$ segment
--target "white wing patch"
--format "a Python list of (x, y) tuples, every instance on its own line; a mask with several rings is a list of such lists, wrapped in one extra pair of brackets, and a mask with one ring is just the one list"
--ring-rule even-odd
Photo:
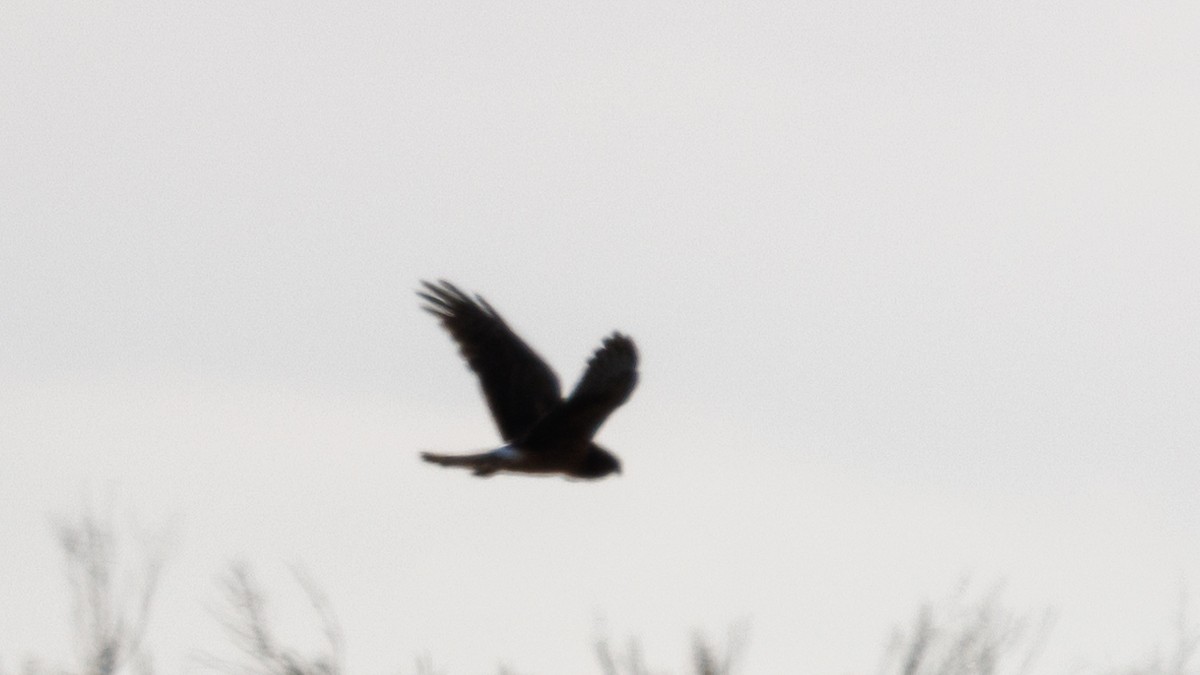
[(507, 464), (515, 463), (522, 459), (522, 452), (511, 445), (505, 445), (489, 453), (497, 459)]

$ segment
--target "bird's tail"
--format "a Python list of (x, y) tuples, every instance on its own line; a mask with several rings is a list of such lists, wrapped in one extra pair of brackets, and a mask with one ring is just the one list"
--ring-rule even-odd
[(427, 452), (421, 452), (421, 458), (425, 461), (447, 467), (464, 467), (471, 468), (476, 476), (489, 476), (499, 469), (492, 453), (485, 453), (466, 455), (450, 455)]

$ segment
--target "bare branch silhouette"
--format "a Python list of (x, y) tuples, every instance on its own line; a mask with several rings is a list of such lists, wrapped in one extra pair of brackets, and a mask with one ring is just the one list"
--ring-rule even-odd
[(268, 616), (266, 598), (247, 564), (235, 563), (222, 581), (228, 606), (228, 615), (218, 618), (227, 631), (237, 653), (234, 659), (223, 659), (205, 655), (200, 659), (208, 665), (223, 671), (243, 675), (341, 675), (343, 646), (341, 629), (325, 596), (309, 578), (296, 569), (292, 571), (317, 615), (326, 643), (322, 652), (314, 656), (305, 656), (300, 651), (283, 645), (278, 639)]
[(898, 629), (885, 653), (880, 675), (1015, 675), (1029, 672), (1043, 648), (1053, 621), (1052, 613), (1047, 612), (1035, 623), (1004, 608), (999, 603), (997, 589), (975, 604), (965, 600), (965, 583), (953, 598), (943, 606), (924, 605), (908, 631)]
[[(731, 675), (744, 647), (746, 634), (746, 623), (738, 623), (730, 630), (729, 643), (723, 657), (719, 655), (719, 650), (701, 633), (697, 632), (693, 637), (692, 650), (692, 666), (696, 675)], [(616, 653), (607, 637), (601, 635), (594, 643), (595, 654), (603, 675), (653, 675), (659, 671), (653, 671), (647, 666), (643, 656), (640, 642), (635, 638), (631, 638), (623, 655)]]
[[(78, 519), (56, 523), (56, 534), (65, 558), (77, 662), (73, 668), (52, 667), (30, 658), (17, 671), (0, 666), (0, 675), (153, 675), (154, 669), (144, 646), (165, 557), (162, 532), (156, 538), (134, 528), (142, 548), (132, 555), (109, 519), (95, 516), (89, 508)], [(1016, 675), (1029, 672), (1045, 646), (1054, 618), (1051, 611), (1032, 616), (1013, 612), (1000, 604), (998, 587), (977, 600), (968, 599), (966, 583), (946, 602), (921, 606), (911, 624), (896, 629), (879, 669), (880, 675)], [(277, 635), (269, 614), (267, 597), (247, 564), (233, 564), (222, 582), (227, 607), (218, 617), (230, 637), (236, 654), (230, 659), (203, 657), (204, 662), (220, 671), (240, 675), (343, 675), (343, 635), (329, 600), (313, 580), (297, 568), (291, 571), (313, 610), (322, 637), (314, 654), (291, 647)], [(1107, 671), (1111, 675), (1200, 675), (1200, 632), (1189, 613), (1190, 601), (1182, 592), (1176, 620), (1174, 641), (1143, 664)], [(744, 651), (748, 632), (744, 623), (732, 626), (724, 649), (698, 632), (692, 638), (690, 667), (695, 675), (733, 675)], [(624, 650), (616, 650), (603, 634), (592, 644), (602, 675), (664, 675), (665, 671), (649, 668), (639, 641), (631, 638)], [(427, 653), (415, 660), (416, 675), (442, 675)], [(506, 675), (512, 670), (500, 665), (499, 672)]]
[(697, 675), (731, 675), (744, 650), (749, 632), (749, 624), (745, 621), (740, 621), (731, 626), (728, 632), (727, 644), (724, 656), (719, 656), (719, 651), (702, 633), (698, 632), (693, 636), (693, 666)]
[(154, 672), (149, 657), (142, 649), (166, 555), (163, 533), (135, 532), (143, 542), (140, 559), (135, 569), (123, 569), (121, 561), (121, 543), (110, 521), (95, 516), (89, 508), (77, 520), (60, 522), (57, 527), (58, 539), (64, 553), (72, 607), (74, 641), (81, 675), (113, 675), (127, 666), (145, 674)]
[(603, 637), (596, 639), (594, 649), (604, 675), (622, 675), (622, 671), (627, 675), (653, 675), (652, 671), (646, 666), (642, 653), (640, 643), (636, 638), (631, 638), (623, 656), (615, 654), (607, 638)]

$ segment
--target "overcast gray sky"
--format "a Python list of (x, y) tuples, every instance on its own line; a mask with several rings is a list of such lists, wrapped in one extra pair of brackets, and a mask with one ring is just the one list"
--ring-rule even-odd
[[(1011, 605), (1059, 611), (1046, 672), (1127, 664), (1170, 636), (1181, 587), (1200, 585), (1200, 273), (1200, 10), (1195, 3), (1057, 3), (1055, 7), (933, 2), (903, 9), (858, 3), (264, 3), (32, 2), (0, 2), (0, 542), (0, 664), (68, 655), (67, 597), (50, 519), (111, 502), (118, 521), (174, 522), (177, 537), (150, 638), (161, 672), (201, 672), (188, 654), (219, 644), (216, 577), (234, 557), (251, 561), (280, 600), (280, 620), (301, 630), (309, 615), (283, 570), (298, 562), (324, 586), (346, 629), (349, 673), (393, 673), (423, 651), (451, 673), (483, 673), (502, 661), (522, 673), (595, 672), (589, 645), (601, 615), (614, 639), (642, 636), (650, 662), (669, 669), (683, 662), (690, 632), (751, 620), (746, 672), (871, 672), (892, 626), (969, 575), (984, 587), (1005, 578)], [(503, 476), (486, 481), (419, 463), (417, 451), (481, 449), (497, 441), (474, 380), (437, 324), (415, 306), (417, 280), (441, 276), (484, 295), (571, 384), (602, 335), (616, 328), (635, 336), (642, 353), (642, 385), (599, 437), (624, 460), (624, 476), (593, 485)]]

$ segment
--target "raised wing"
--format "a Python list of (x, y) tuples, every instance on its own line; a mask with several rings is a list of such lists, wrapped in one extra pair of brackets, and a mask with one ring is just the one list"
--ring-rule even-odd
[(418, 291), (418, 295), (427, 302), (422, 308), (435, 315), (458, 344), (462, 354), (478, 377), (490, 410), (504, 440), (509, 441), (519, 438), (531, 429), (535, 423), (562, 401), (559, 382), (554, 373), (538, 355), (511, 330), (495, 310), (477, 294), (473, 299), (447, 281), (442, 280), (437, 284), (422, 281), (427, 292)]
[(637, 382), (637, 350), (631, 338), (614, 332), (590, 358), (586, 371), (568, 399), (533, 429), (527, 442), (530, 449), (550, 451), (585, 452), (590, 440), (611, 413), (628, 400)]

